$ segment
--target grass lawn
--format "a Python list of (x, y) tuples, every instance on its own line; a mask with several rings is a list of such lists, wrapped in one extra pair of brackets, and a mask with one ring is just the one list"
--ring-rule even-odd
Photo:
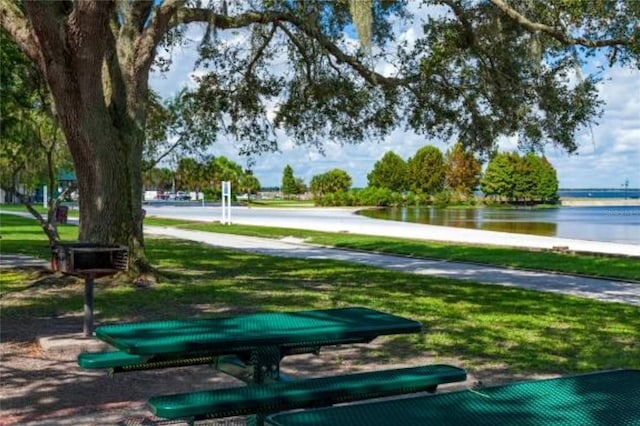
[[(230, 309), (258, 311), (277, 311), (361, 305), (409, 317), (423, 322), (426, 332), (421, 336), (399, 336), (387, 339), (375, 355), (391, 360), (404, 360), (427, 352), (438, 358), (454, 358), (471, 371), (487, 371), (499, 364), (513, 373), (530, 374), (538, 373), (563, 374), (613, 368), (640, 368), (640, 308), (621, 304), (601, 302), (573, 297), (394, 272), (378, 268), (329, 260), (286, 259), (221, 249), (186, 241), (149, 238), (147, 242), (148, 257), (161, 273), (161, 281), (151, 288), (137, 289), (125, 279), (98, 281), (96, 285), (96, 317), (99, 322), (159, 319), (202, 316)], [(41, 277), (30, 271), (2, 271), (1, 318), (28, 321), (35, 317), (55, 317), (82, 312), (83, 282), (70, 282)], [(49, 253), (44, 235), (31, 220), (3, 215), (2, 220), (2, 253), (25, 250), (31, 253)], [(62, 226), (63, 238), (72, 239), (75, 228)], [(55, 296), (42, 297), (45, 289), (53, 292)]]

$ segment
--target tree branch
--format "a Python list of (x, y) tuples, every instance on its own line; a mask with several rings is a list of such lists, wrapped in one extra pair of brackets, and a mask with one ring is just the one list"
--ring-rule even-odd
[(254, 56), (248, 66), (245, 76), (249, 76), (254, 69), (256, 64), (263, 54), (276, 32), (277, 24), (274, 24), (271, 29), (269, 33), (265, 38), (263, 43), (257, 50)]
[(13, 1), (9, 0), (0, 0), (0, 23), (24, 53), (41, 69), (43, 59), (38, 48), (37, 42), (33, 35), (27, 18)]
[(207, 23), (221, 29), (229, 29), (246, 27), (252, 24), (261, 24), (289, 22), (308, 36), (317, 40), (324, 50), (336, 58), (339, 62), (347, 64), (370, 84), (391, 87), (398, 87), (404, 80), (386, 77), (369, 69), (355, 57), (345, 53), (327, 37), (322, 32), (319, 28), (310, 25), (302, 19), (291, 13), (270, 11), (262, 12), (249, 11), (236, 16), (228, 16), (217, 13), (211, 9), (183, 7), (184, 0), (168, 0), (158, 9), (154, 21), (144, 32), (139, 44), (138, 54), (140, 66), (150, 66), (155, 50), (166, 31), (179, 25), (198, 22)]
[(154, 58), (156, 48), (160, 43), (165, 33), (172, 27), (170, 24), (179, 8), (185, 3), (185, 0), (166, 0), (156, 9), (155, 14), (148, 26), (142, 33), (136, 43), (136, 69), (137, 73), (145, 72), (150, 68)]
[(311, 61), (308, 56), (306, 50), (298, 38), (282, 23), (277, 23), (278, 27), (286, 34), (289, 39), (297, 49), (303, 59), (304, 59), (307, 78), (312, 79), (311, 74), (310, 65)]
[(378, 86), (384, 86), (390, 88), (395, 88), (407, 80), (386, 77), (376, 72), (371, 70), (367, 67), (355, 57), (345, 53), (337, 46), (316, 27), (308, 25), (307, 23), (293, 15), (288, 15), (286, 20), (295, 26), (308, 36), (318, 41), (324, 50), (336, 58), (339, 62), (347, 64), (370, 84)]
[(179, 146), (183, 143), (184, 135), (180, 135), (176, 141), (161, 154), (153, 160), (147, 165), (143, 169), (143, 173), (152, 169), (165, 158), (171, 153)]
[(132, 10), (131, 17), (131, 22), (139, 32), (143, 31), (147, 23), (151, 13), (153, 7), (154, 1), (152, 0), (139, 0), (134, 2), (133, 2), (131, 6)]
[(524, 28), (532, 32), (543, 32), (549, 35), (565, 45), (581, 45), (587, 47), (594, 48), (625, 45), (631, 45), (634, 41), (634, 37), (627, 39), (615, 39), (593, 40), (581, 37), (573, 37), (561, 30), (542, 23), (532, 21), (508, 5), (502, 0), (490, 0), (493, 4), (511, 19)]
[(463, 47), (469, 47), (477, 45), (475, 36), (472, 24), (468, 19), (464, 9), (460, 4), (460, 3), (453, 0), (442, 0), (442, 2), (451, 8), (460, 23), (462, 24), (464, 31), (466, 46)]
[(49, 240), (50, 245), (61, 240), (60, 238), (55, 221), (55, 211), (64, 197), (69, 192), (65, 191), (51, 204), (48, 210), (47, 220), (37, 211), (29, 201), (27, 196), (16, 190), (2, 185), (2, 189), (7, 192), (11, 192), (17, 196), (27, 209), (37, 221)]

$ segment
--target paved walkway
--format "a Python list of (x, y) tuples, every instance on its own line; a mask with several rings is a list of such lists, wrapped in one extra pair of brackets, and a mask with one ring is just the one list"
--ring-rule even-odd
[(50, 267), (50, 262), (41, 259), (19, 254), (6, 254), (2, 253), (0, 256), (0, 269), (9, 269), (19, 267), (27, 267), (46, 268)]
[(527, 271), (466, 263), (437, 260), (418, 259), (410, 257), (339, 249), (307, 244), (298, 239), (288, 238), (279, 240), (235, 235), (184, 230), (168, 227), (145, 226), (146, 233), (200, 242), (214, 246), (243, 250), (266, 255), (310, 259), (333, 259), (381, 267), (403, 272), (474, 281), (497, 285), (521, 287), (534, 290), (565, 294), (613, 302), (618, 302), (640, 306), (640, 283), (635, 283), (552, 273)]

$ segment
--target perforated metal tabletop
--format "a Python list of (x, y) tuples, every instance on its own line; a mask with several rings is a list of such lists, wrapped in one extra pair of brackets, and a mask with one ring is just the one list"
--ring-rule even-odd
[(640, 370), (618, 370), (545, 380), (531, 381), (477, 390), (468, 390), (431, 396), (423, 396), (273, 415), (267, 418), (267, 423), (273, 426), (366, 425), (372, 426), (477, 425), (488, 425), (589, 426), (593, 425), (612, 426), (640, 426)]
[(96, 337), (128, 353), (140, 355), (153, 355), (204, 351), (215, 354), (226, 354), (268, 346), (283, 348), (362, 342), (369, 342), (378, 336), (420, 332), (423, 326), (416, 321), (366, 308), (348, 308), (277, 313), (260, 313), (219, 318), (145, 322), (101, 326), (96, 329)]

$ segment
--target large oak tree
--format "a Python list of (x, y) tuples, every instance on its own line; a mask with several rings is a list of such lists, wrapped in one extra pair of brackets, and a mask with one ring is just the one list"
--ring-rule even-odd
[[(99, 1), (86, 0), (36, 1), (0, 0), (1, 26), (36, 65), (49, 86), (74, 162), (80, 194), (80, 240), (107, 243), (129, 243), (135, 260), (144, 263), (141, 208), (142, 160), (149, 76), (153, 66), (169, 67), (171, 57), (164, 53), (187, 38), (186, 28), (200, 23), (204, 34), (199, 50), (202, 68), (207, 70), (193, 94), (189, 127), (212, 140), (221, 131), (234, 135), (240, 142), (240, 152), (253, 152), (275, 148), (274, 127), (284, 128), (295, 142), (321, 146), (328, 137), (349, 143), (386, 135), (394, 126), (403, 125), (432, 137), (455, 136), (477, 151), (490, 151), (499, 135), (519, 134), (522, 144), (541, 146), (550, 141), (574, 152), (574, 132), (594, 119), (600, 109), (593, 78), (573, 79), (574, 69), (592, 52), (601, 51), (612, 64), (638, 67), (640, 2), (509, 1), (423, 0), (433, 11), (424, 23), (424, 35), (414, 43), (395, 43), (392, 23), (409, 19), (406, 1), (373, 1), (371, 48), (358, 50), (345, 40), (352, 24), (348, 1), (231, 0)], [(369, 66), (385, 60), (393, 71), (383, 74)], [(229, 31), (236, 31), (243, 43), (231, 41)]]

